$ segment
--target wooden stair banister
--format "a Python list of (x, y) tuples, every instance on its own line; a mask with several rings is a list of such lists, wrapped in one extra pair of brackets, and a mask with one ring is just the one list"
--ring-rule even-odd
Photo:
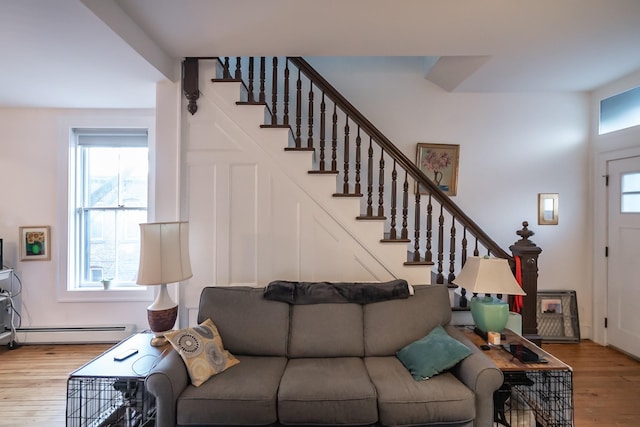
[(312, 81), (316, 87), (320, 88), (330, 96), (349, 116), (355, 122), (363, 129), (400, 165), (415, 179), (422, 185), (424, 185), (461, 224), (477, 233), (476, 235), (495, 256), (502, 258), (511, 259), (510, 255), (504, 250), (470, 218), (446, 195), (410, 160), (381, 132), (314, 69), (303, 59), (299, 57), (290, 57), (289, 60), (297, 66)]
[[(480, 253), (483, 248), (488, 255), (507, 259), (515, 269), (515, 255), (523, 259), (522, 270), (523, 284), (527, 293), (523, 310), (523, 330), (530, 336), (537, 333), (535, 306), (537, 298), (537, 254), (542, 251), (528, 240), (531, 232), (525, 227), (517, 232), (524, 238), (511, 247), (513, 256), (503, 249), (480, 227), (411, 160), (305, 60), (299, 57), (271, 58), (271, 67), (267, 66), (267, 57), (234, 58), (224, 57), (218, 61), (222, 77), (211, 80), (241, 82), (245, 98), (237, 104), (259, 104), (266, 108), (265, 118), (268, 123), (260, 127), (276, 127), (289, 129), (292, 144), (285, 150), (316, 152), (316, 167), (308, 173), (333, 174), (340, 177), (341, 183), (334, 197), (363, 197), (366, 204), (357, 220), (383, 220), (388, 228), (380, 240), (385, 243), (410, 245), (406, 265), (423, 264), (433, 265), (436, 283), (452, 283), (465, 262), (469, 251), (475, 256), (486, 255)], [(185, 95), (189, 101), (189, 112), (194, 114), (197, 109), (197, 73), (194, 78), (194, 58), (187, 58), (183, 67)], [(466, 297), (463, 289), (460, 307), (465, 305)], [(531, 264), (536, 266), (535, 272), (530, 270)], [(413, 213), (413, 222), (409, 217)]]

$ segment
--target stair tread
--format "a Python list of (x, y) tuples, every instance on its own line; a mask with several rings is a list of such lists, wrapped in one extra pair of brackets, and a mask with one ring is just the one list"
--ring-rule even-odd
[(225, 82), (244, 83), (242, 79), (228, 78), (213, 78), (212, 77), (211, 82)]
[(395, 239), (386, 238), (379, 240), (384, 243), (409, 243), (412, 241), (409, 239), (405, 239), (399, 238)]
[(411, 266), (430, 265), (435, 265), (435, 263), (434, 262), (426, 261), (408, 261), (404, 262), (405, 267), (406, 266)]
[(302, 147), (285, 147), (284, 151), (302, 151), (306, 152), (311, 151), (315, 151), (315, 149), (314, 148)]
[(334, 192), (333, 197), (361, 197), (364, 195), (361, 193), (335, 193)]
[(258, 101), (238, 101), (237, 100), (236, 105), (257, 105), (264, 106), (268, 105), (264, 102)]
[(307, 172), (310, 174), (328, 174), (337, 175), (338, 173), (338, 171), (324, 170), (325, 171), (315, 170), (311, 170)]
[(373, 216), (361, 215), (355, 218), (358, 220), (386, 220), (386, 216)]
[(260, 128), (266, 129), (270, 128), (279, 129), (287, 129), (291, 126), (287, 125), (281, 124), (272, 125), (274, 124), (262, 124), (261, 123)]

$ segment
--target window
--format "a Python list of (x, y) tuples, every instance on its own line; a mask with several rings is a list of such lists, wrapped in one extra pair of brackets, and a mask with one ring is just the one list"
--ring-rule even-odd
[(621, 213), (640, 213), (640, 173), (627, 173), (622, 175), (621, 196)]
[(75, 129), (72, 134), (75, 139), (71, 152), (70, 206), (72, 210), (69, 216), (69, 289), (87, 289), (97, 287), (102, 288), (101, 279), (109, 279), (116, 288), (124, 289), (135, 286), (139, 256), (139, 224), (147, 221), (148, 195), (148, 151), (146, 130), (136, 129)]
[(599, 134), (603, 134), (635, 126), (640, 125), (640, 87), (638, 87), (605, 99), (600, 102), (600, 113)]

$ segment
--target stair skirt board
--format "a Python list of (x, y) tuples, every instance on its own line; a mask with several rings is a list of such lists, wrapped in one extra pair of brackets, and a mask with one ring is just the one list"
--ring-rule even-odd
[(126, 324), (122, 325), (86, 326), (62, 327), (25, 327), (17, 328), (15, 338), (19, 344), (60, 344), (83, 343), (116, 343), (130, 336), (136, 332), (136, 326), (133, 324)]

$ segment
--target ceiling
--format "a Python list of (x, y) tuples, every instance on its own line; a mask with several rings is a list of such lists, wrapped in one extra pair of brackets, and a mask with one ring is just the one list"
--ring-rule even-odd
[(425, 56), (425, 77), (448, 91), (473, 92), (524, 92), (589, 91), (640, 69), (640, 0), (538, 0), (534, 1), (490, 0), (100, 0), (0, 0), (0, 106), (22, 107), (93, 108), (153, 108), (155, 104), (155, 82), (179, 78), (180, 60), (186, 56), (259, 55), (320, 56)]

